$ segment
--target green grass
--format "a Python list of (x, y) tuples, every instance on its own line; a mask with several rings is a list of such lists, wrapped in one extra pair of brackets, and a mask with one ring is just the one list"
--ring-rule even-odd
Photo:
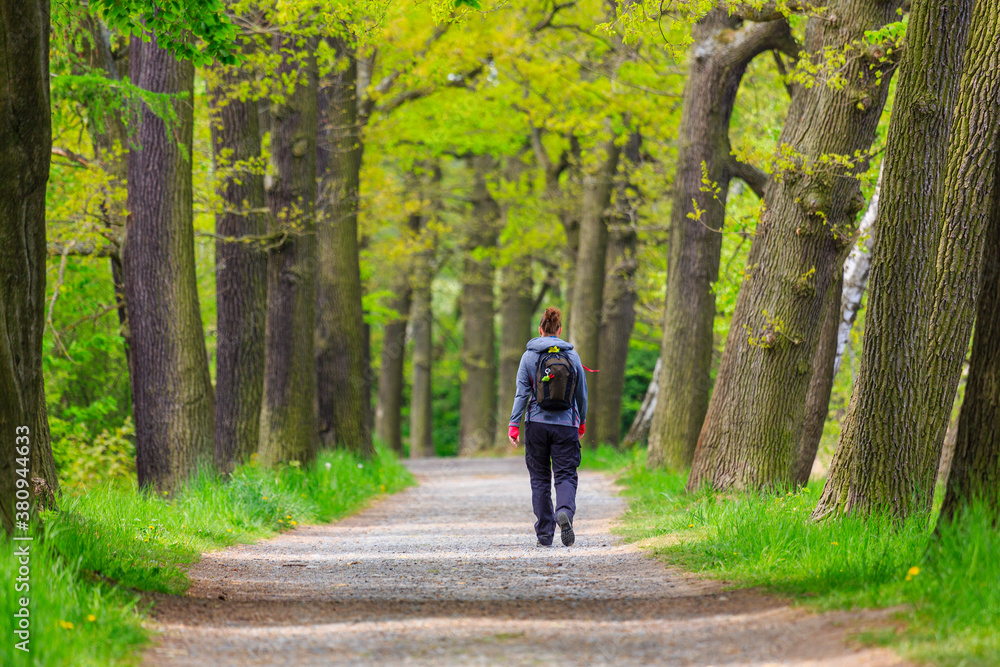
[(620, 532), (631, 541), (649, 540), (654, 554), (684, 569), (733, 582), (737, 587), (756, 586), (787, 595), (820, 609), (903, 606), (904, 633), (881, 633), (871, 639), (887, 644), (912, 659), (944, 666), (1000, 665), (1000, 536), (987, 510), (974, 504), (965, 515), (935, 536), (933, 529), (936, 517), (914, 517), (899, 526), (887, 517), (835, 519), (817, 523), (809, 520), (823, 484), (819, 481), (793, 492), (726, 494), (684, 493), (686, 475), (645, 470), (643, 452), (614, 452), (604, 448), (586, 454), (585, 468), (616, 470), (630, 504)]
[[(0, 646), (0, 664), (12, 667), (24, 665), (98, 665), (131, 664), (137, 660), (137, 651), (148, 639), (141, 622), (147, 608), (138, 591), (182, 593), (188, 584), (182, 567), (197, 560), (200, 552), (268, 537), (299, 524), (328, 522), (358, 510), (376, 495), (395, 492), (413, 483), (412, 477), (391, 454), (379, 447), (376, 458), (366, 463), (345, 452), (323, 452), (314, 466), (267, 469), (253, 465), (241, 466), (227, 483), (205, 470), (169, 499), (138, 491), (134, 485), (108, 485), (62, 496), (60, 511), (44, 514), (45, 533), (31, 544), (31, 654), (17, 651), (9, 637)], [(16, 563), (13, 553), (16, 543), (0, 542), (0, 575), (9, 583), (16, 578)], [(0, 588), (0, 618), (11, 619), (20, 596), (11, 585)]]

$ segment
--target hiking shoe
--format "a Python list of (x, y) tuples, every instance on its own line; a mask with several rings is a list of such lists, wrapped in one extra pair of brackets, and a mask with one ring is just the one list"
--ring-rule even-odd
[(547, 544), (540, 541), (538, 541), (536, 546), (538, 547), (551, 548), (553, 544), (549, 543)]
[(557, 521), (560, 527), (562, 543), (566, 546), (570, 546), (574, 544), (575, 540), (575, 535), (568, 514), (564, 511), (560, 511), (557, 515)]

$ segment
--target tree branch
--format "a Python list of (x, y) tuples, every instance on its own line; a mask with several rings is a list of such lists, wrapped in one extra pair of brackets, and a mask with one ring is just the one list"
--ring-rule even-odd
[[(424, 48), (420, 51), (414, 54), (407, 67), (411, 66), (425, 57), (434, 44), (442, 38), (451, 26), (450, 22), (446, 22), (437, 26), (432, 34), (425, 43)], [(404, 68), (400, 67), (384, 77), (380, 81), (374, 88), (374, 93), (378, 96), (384, 95), (392, 88), (404, 72)], [(366, 94), (359, 106), (359, 115), (366, 120), (374, 110), (376, 103), (375, 97)]]
[[(434, 93), (439, 87), (426, 87), (408, 90), (397, 95), (383, 105), (372, 105), (371, 109), (384, 113), (388, 113), (409, 102), (421, 99)], [(477, 78), (486, 67), (482, 64), (464, 73), (456, 75), (456, 78), (450, 80), (440, 87), (461, 88), (469, 88), (469, 82)]]
[(742, 162), (735, 158), (735, 156), (731, 156), (727, 164), (727, 169), (731, 175), (744, 181), (759, 198), (763, 199), (765, 186), (769, 177), (765, 172), (747, 163)]

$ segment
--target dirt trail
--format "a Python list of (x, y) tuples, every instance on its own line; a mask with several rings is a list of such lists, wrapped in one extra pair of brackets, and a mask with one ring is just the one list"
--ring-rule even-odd
[(223, 666), (365, 664), (595, 664), (885, 666), (905, 664), (888, 651), (853, 647), (845, 639), (851, 630), (880, 617), (844, 613), (817, 615), (789, 607), (786, 601), (750, 591), (723, 591), (721, 585), (672, 571), (611, 535), (611, 524), (625, 509), (608, 475), (581, 472), (575, 547), (536, 548), (528, 482), (522, 459), (481, 460), (426, 460), (410, 464), (421, 485), (380, 501), (362, 513), (335, 524), (302, 527), (267, 541), (206, 554), (190, 571), (192, 586), (187, 597), (158, 596), (156, 618), (161, 641), (146, 653), (144, 664), (159, 667), (186, 665)]

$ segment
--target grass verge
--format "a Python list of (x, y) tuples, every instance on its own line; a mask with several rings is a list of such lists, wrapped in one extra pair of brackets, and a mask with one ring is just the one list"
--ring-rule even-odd
[(585, 455), (585, 467), (616, 471), (630, 504), (620, 531), (630, 541), (646, 540), (654, 554), (686, 570), (733, 582), (739, 587), (756, 586), (787, 595), (819, 609), (906, 606), (901, 615), (907, 628), (901, 633), (882, 633), (872, 638), (917, 661), (954, 667), (1000, 665), (1000, 533), (986, 508), (974, 504), (960, 519), (934, 534), (935, 516), (915, 517), (898, 526), (887, 517), (835, 519), (816, 523), (809, 519), (822, 487), (822, 481), (792, 492), (723, 494), (683, 492), (687, 475), (645, 470), (643, 451), (618, 452), (603, 448)]
[(15, 591), (19, 565), (13, 552), (20, 544), (0, 540), (0, 575), (7, 583), (0, 592), (0, 613), (5, 629), (19, 607), (18, 597), (30, 597), (30, 654), (14, 648), (17, 640), (7, 633), (0, 648), (0, 664), (12, 667), (33, 665), (102, 666), (135, 663), (149, 633), (141, 626), (147, 608), (138, 592), (182, 593), (188, 584), (182, 567), (197, 560), (201, 552), (269, 537), (299, 524), (329, 522), (358, 510), (376, 495), (395, 492), (413, 483), (413, 479), (393, 455), (380, 447), (374, 460), (365, 462), (346, 452), (323, 452), (316, 464), (306, 467), (286, 465), (274, 470), (250, 464), (237, 469), (227, 483), (208, 471), (200, 473), (169, 499), (138, 491), (134, 484), (98, 487), (63, 497), (59, 511), (44, 514), (45, 534), (31, 543), (29, 592)]

